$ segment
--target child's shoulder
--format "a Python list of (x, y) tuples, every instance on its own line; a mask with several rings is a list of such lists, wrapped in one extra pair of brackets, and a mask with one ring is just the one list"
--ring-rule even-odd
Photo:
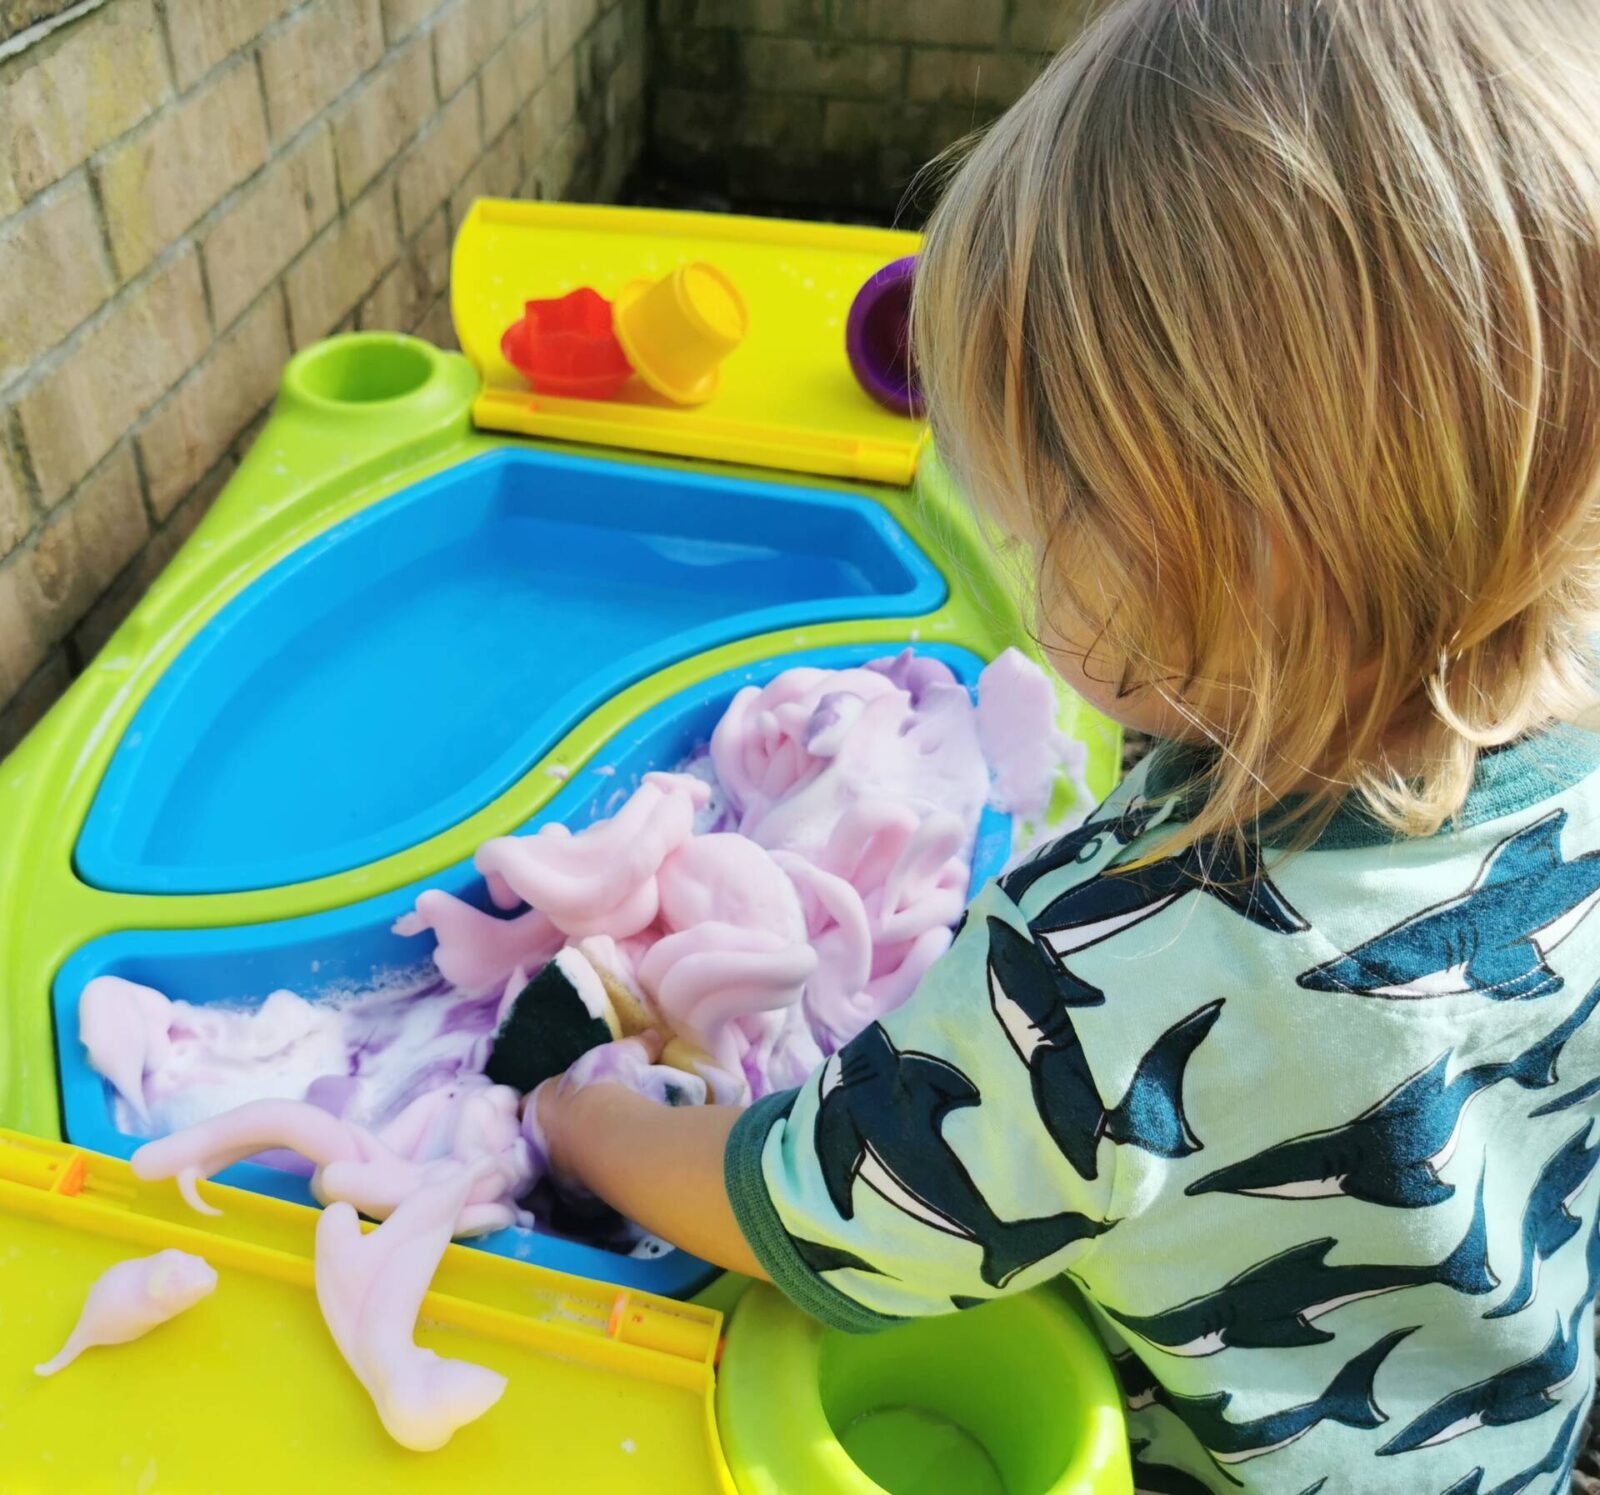
[(1098, 1028), (1111, 1051), (1137, 1044), (1211, 1001), (1251, 1016), (1246, 1027), (1226, 1012), (1220, 1028), (1246, 1047), (1307, 1038), (1314, 1027), (1404, 1020), (1422, 1047), (1446, 1036), (1469, 1047), (1534, 1018), (1532, 1007), (1570, 988), (1588, 989), (1600, 977), (1600, 737), (1562, 729), (1486, 755), (1462, 815), (1435, 837), (1399, 838), (1356, 810), (1341, 813), (1312, 847), (1292, 853), (1261, 839), (1210, 838), (1162, 855), (1161, 843), (1185, 808), (1169, 761), (1147, 761), (1080, 827), (1051, 843), (1001, 878), (1000, 888), (1086, 1011), (1080, 1024), (1092, 1053)]

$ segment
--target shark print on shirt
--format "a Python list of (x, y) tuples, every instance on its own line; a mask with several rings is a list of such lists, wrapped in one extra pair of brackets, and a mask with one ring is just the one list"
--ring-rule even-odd
[(1557, 1406), (1560, 1394), (1577, 1373), (1584, 1337), (1588, 1310), (1600, 1288), (1600, 1228), (1590, 1230), (1587, 1253), (1588, 1280), (1583, 1296), (1566, 1319), (1558, 1318), (1549, 1341), (1539, 1353), (1500, 1372), (1451, 1393), (1420, 1414), (1377, 1450), (1378, 1455), (1396, 1455), (1453, 1441), (1484, 1427), (1501, 1427), (1543, 1416)]
[(1585, 1404), (1580, 1400), (1567, 1415), (1551, 1445), (1536, 1463), (1518, 1472), (1506, 1480), (1487, 1489), (1483, 1488), (1484, 1469), (1478, 1467), (1444, 1491), (1441, 1495), (1525, 1495), (1539, 1475), (1564, 1472), (1569, 1466), (1574, 1453), (1573, 1442)]
[(1477, 879), (1465, 893), (1426, 909), (1345, 954), (1301, 974), (1299, 984), (1308, 990), (1395, 999), (1426, 999), (1474, 992), (1498, 1001), (1538, 999), (1560, 991), (1563, 981), (1547, 964), (1548, 955), (1580, 925), (1600, 900), (1600, 851), (1564, 859), (1560, 840), (1568, 818), (1565, 810), (1557, 810), (1503, 840), (1486, 859)]
[(1569, 1092), (1530, 1111), (1530, 1117), (1536, 1118), (1558, 1113), (1582, 1104), (1600, 1094), (1600, 1076), (1596, 1076)]
[(1558, 1082), (1556, 1065), (1563, 1047), (1600, 1004), (1600, 983), (1596, 984), (1568, 1017), (1514, 1060), (1479, 1064), (1451, 1075), (1452, 1050), (1441, 1055), (1433, 1064), (1407, 1078), (1373, 1106), (1343, 1125), (1290, 1138), (1238, 1163), (1227, 1165), (1187, 1186), (1188, 1195), (1222, 1192), (1292, 1199), (1318, 1199), (1339, 1195), (1398, 1208), (1422, 1208), (1452, 1198), (1456, 1189), (1439, 1176), (1456, 1149), (1468, 1106), (1488, 1089), (1508, 1079), (1523, 1089), (1544, 1089)]
[(1210, 896), (1260, 930), (1278, 934), (1303, 933), (1309, 926), (1274, 885), (1262, 866), (1259, 849), (1252, 843), (1237, 844), (1230, 838), (1202, 840), (1169, 857), (1125, 870), (1113, 867), (1059, 894), (1028, 922), (1059, 960), (1136, 926), (1194, 891)]
[(1535, 1299), (1541, 1266), (1581, 1229), (1579, 1220), (1571, 1213), (1571, 1205), (1592, 1176), (1600, 1153), (1600, 1144), (1587, 1145), (1591, 1125), (1587, 1122), (1547, 1159), (1533, 1188), (1523, 1215), (1521, 1242), (1521, 1271), (1513, 1288), (1505, 1300), (1484, 1315), (1488, 1318), (1500, 1318), (1519, 1312)]
[(1233, 1398), (1227, 1391), (1192, 1397), (1160, 1389), (1155, 1400), (1175, 1413), (1190, 1429), (1214, 1460), (1225, 1467), (1269, 1454), (1294, 1442), (1326, 1420), (1357, 1429), (1375, 1429), (1387, 1420), (1375, 1399), (1374, 1384), (1378, 1371), (1393, 1348), (1415, 1331), (1414, 1325), (1389, 1332), (1347, 1363), (1319, 1396), (1303, 1404), (1244, 1422), (1232, 1422), (1224, 1415)]
[(1144, 1460), (1143, 1453), (1150, 1445), (1149, 1439), (1135, 1439), (1130, 1441), (1134, 1495), (1212, 1495), (1211, 1487), (1195, 1476), (1175, 1466)]
[(1092, 820), (1041, 848), (1031, 857), (1000, 878), (1000, 888), (1016, 903), (1042, 879), (1065, 868), (1091, 861), (1103, 851), (1106, 837), (1110, 837), (1118, 848), (1126, 847), (1149, 829), (1164, 807), (1136, 798), (1116, 816)]
[(1203, 802), (1204, 782), (1152, 802), (1148, 794), (1184, 774), (1187, 755), (1137, 771), (1088, 822), (976, 894), (958, 938), (905, 1002), (791, 1093), (758, 1099), (733, 1130), (726, 1171), (733, 1208), (772, 1280), (821, 1321), (849, 1333), (968, 1308), (1032, 1287), (1071, 1294), (1111, 1358), (1133, 1450), (1131, 1491), (1152, 1495), (1562, 1495), (1591, 1399), (1600, 1170), (1600, 734), (1535, 734), (1487, 760), (1461, 814), (1434, 837), (1397, 838), (1358, 804), (1343, 805), (1315, 842), (1288, 855), (1268, 814), (1255, 847), (1206, 844), (1179, 854), (1163, 836)]
[(1469, 1296), (1491, 1292), (1499, 1283), (1488, 1266), (1483, 1184), (1480, 1179), (1469, 1228), (1459, 1244), (1444, 1260), (1432, 1265), (1328, 1264), (1327, 1257), (1339, 1244), (1329, 1236), (1294, 1247), (1246, 1270), (1215, 1291), (1154, 1314), (1132, 1314), (1106, 1306), (1105, 1311), (1120, 1325), (1171, 1354), (1187, 1357), (1209, 1356), (1230, 1348), (1279, 1349), (1323, 1343), (1335, 1336), (1318, 1321), (1355, 1301), (1437, 1283)]
[(1098, 1093), (1069, 1011), (1074, 1004), (1061, 986), (1057, 969), (1034, 941), (1001, 918), (988, 917), (990, 1004), (1013, 1049), (1028, 1068), (1035, 1105), (1047, 1132), (1077, 1172), (1087, 1180), (1097, 1177), (1097, 1152), (1101, 1140), (1133, 1146), (1160, 1157), (1177, 1158), (1197, 1152), (1203, 1146), (1190, 1127), (1183, 1108), (1182, 1085), (1188, 1062), (1214, 1025), (1223, 1005), (1221, 998), (1197, 1009), (1162, 1033), (1141, 1059), (1122, 1100), (1109, 1108)]
[(873, 1024), (825, 1064), (820, 1076), (814, 1144), (828, 1194), (842, 1219), (854, 1219), (854, 1186), (859, 1180), (896, 1208), (937, 1229), (973, 1242), (982, 1252), (981, 1277), (989, 1286), (999, 1288), (1020, 1271), (1079, 1241), (1099, 1234), (1110, 1226), (1070, 1210), (1040, 1218), (1005, 1221), (998, 1218), (941, 1132), (944, 1118), (955, 1110), (980, 1104), (980, 1095), (966, 1075), (947, 1062), (925, 1054), (898, 1051), (881, 1025)]

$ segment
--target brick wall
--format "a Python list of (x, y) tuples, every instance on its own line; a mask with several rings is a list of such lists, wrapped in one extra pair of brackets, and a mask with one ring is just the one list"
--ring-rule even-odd
[(646, 0), (107, 0), (0, 63), (0, 757), (13, 745), (93, 654), (202, 516), (263, 417), (291, 351), (339, 329), (398, 328), (453, 346), (445, 284), (452, 233), (475, 195), (611, 196), (642, 147)]
[(1090, 0), (657, 0), (649, 144), (651, 174), (674, 190), (696, 190), (753, 209), (916, 220), (919, 205), (901, 203), (917, 170), (945, 147), (1005, 109), (1036, 76), (1044, 60), (1081, 25)]

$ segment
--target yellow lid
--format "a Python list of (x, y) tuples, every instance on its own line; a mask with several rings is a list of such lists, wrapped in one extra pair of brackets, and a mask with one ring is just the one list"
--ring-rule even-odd
[[(474, 203), (457, 237), (452, 261), (452, 308), (457, 337), (484, 380), (473, 418), (484, 429), (897, 485), (910, 483), (926, 433), (922, 423), (881, 408), (856, 382), (845, 353), (845, 320), (858, 289), (882, 265), (918, 251), (920, 236), (895, 231), (694, 213), (481, 199)], [(559, 297), (585, 284), (621, 304), (620, 336), (639, 375), (609, 402), (537, 396), (501, 355), (500, 338), (531, 300)], [(653, 287), (674, 282), (677, 306), (700, 347), (640, 349), (636, 331)]]
[[(489, 1366), (510, 1379), (502, 1401), (435, 1453), (411, 1453), (387, 1438), (366, 1394), (339, 1356), (318, 1311), (313, 1282), (314, 1210), (207, 1183), (200, 1192), (224, 1212), (215, 1219), (191, 1213), (172, 1185), (143, 1183), (121, 1161), (0, 1130), (0, 1328), (6, 1352), (0, 1367), (0, 1488), (58, 1495), (134, 1490), (271, 1492), (301, 1495), (517, 1488), (671, 1495), (734, 1495), (716, 1435), (711, 1397), (721, 1314), (458, 1247), (450, 1247), (423, 1306), (417, 1342), (444, 1355)], [(91, 1349), (55, 1378), (38, 1379), (31, 1368), (60, 1349), (95, 1278), (116, 1262), (175, 1246), (206, 1258), (220, 1275), (214, 1295), (134, 1343)]]

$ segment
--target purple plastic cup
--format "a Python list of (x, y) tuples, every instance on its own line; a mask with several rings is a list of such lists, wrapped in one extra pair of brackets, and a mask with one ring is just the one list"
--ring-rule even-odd
[(883, 406), (900, 414), (919, 416), (924, 412), (923, 394), (910, 353), (910, 308), (916, 256), (908, 256), (886, 265), (866, 281), (852, 303), (845, 329), (846, 352), (854, 375), (865, 392)]

